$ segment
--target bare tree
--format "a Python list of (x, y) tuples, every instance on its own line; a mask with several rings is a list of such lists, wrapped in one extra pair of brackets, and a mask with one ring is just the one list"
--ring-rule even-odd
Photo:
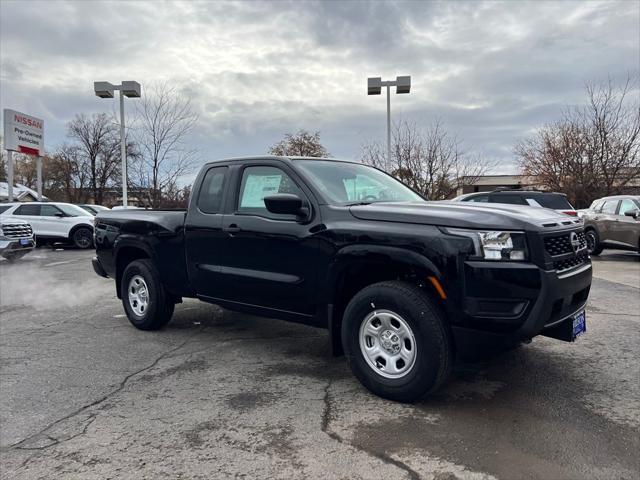
[(273, 155), (284, 156), (319, 157), (328, 157), (329, 154), (325, 147), (321, 144), (319, 131), (312, 133), (305, 130), (301, 130), (294, 134), (288, 133), (284, 135), (284, 139), (270, 147), (269, 153)]
[(87, 158), (81, 148), (77, 145), (63, 144), (52, 154), (43, 159), (43, 174), (44, 180), (43, 190), (46, 196), (52, 199), (74, 203), (88, 203), (93, 191), (91, 174)]
[(573, 204), (579, 208), (587, 206), (596, 198), (623, 192), (640, 178), (640, 101), (632, 95), (633, 83), (631, 77), (618, 87), (610, 80), (602, 84), (590, 84), (586, 86), (587, 101), (584, 106), (564, 109), (561, 120), (543, 126), (533, 136), (518, 143), (514, 149), (524, 174), (537, 176), (539, 183), (549, 189), (566, 193)]
[(161, 206), (164, 192), (176, 186), (179, 178), (191, 171), (195, 152), (186, 141), (197, 120), (189, 99), (182, 96), (179, 91), (165, 83), (159, 83), (147, 89), (141, 101), (137, 102), (136, 114), (135, 141), (139, 149), (139, 158), (134, 163), (134, 173), (132, 181), (134, 185), (147, 191), (149, 205), (156, 209)]
[(392, 127), (391, 162), (386, 161), (386, 146), (376, 142), (370, 142), (362, 147), (362, 161), (387, 171), (400, 180), (429, 199), (438, 200), (452, 197), (463, 184), (472, 183), (490, 168), (490, 163), (480, 157), (472, 158), (462, 152), (458, 138), (446, 131), (442, 122), (436, 121), (422, 131), (415, 123), (401, 121)]
[(189, 199), (191, 192), (191, 185), (188, 185), (181, 188), (176, 185), (173, 185), (167, 188), (163, 194), (163, 208), (187, 208)]
[(14, 170), (14, 183), (26, 186), (33, 189), (36, 188), (37, 178), (37, 166), (35, 157), (14, 152), (13, 154)]
[(68, 125), (68, 137), (76, 142), (76, 154), (84, 157), (86, 161), (86, 167), (89, 172), (89, 187), (92, 193), (93, 200), (98, 204), (102, 204), (106, 188), (113, 185), (118, 180), (120, 159), (119, 141), (114, 123), (107, 114), (95, 114), (90, 117), (83, 114), (77, 115)]

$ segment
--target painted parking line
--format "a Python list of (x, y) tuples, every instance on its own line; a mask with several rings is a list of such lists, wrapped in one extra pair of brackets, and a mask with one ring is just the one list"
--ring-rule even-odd
[(61, 261), (45, 264), (44, 267), (48, 267), (62, 265), (68, 264), (76, 262), (80, 260), (85, 260), (83, 259), (72, 259), (74, 260)]

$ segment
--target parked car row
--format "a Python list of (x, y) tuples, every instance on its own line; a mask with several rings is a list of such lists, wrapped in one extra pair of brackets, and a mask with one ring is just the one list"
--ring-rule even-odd
[(26, 223), (35, 235), (39, 244), (50, 243), (60, 241), (70, 243), (78, 248), (85, 249), (93, 246), (93, 219), (96, 213), (91, 213), (87, 210), (72, 204), (57, 202), (31, 202), (27, 203), (11, 203), (0, 205), (0, 213), (3, 223), (11, 224)]
[[(577, 216), (584, 220), (585, 232), (589, 253), (596, 256), (606, 248), (640, 251), (640, 196), (615, 196), (602, 198), (594, 201), (589, 208), (576, 211), (564, 194), (531, 190), (498, 189), (494, 191), (469, 193), (456, 197), (454, 201), (490, 204), (502, 204), (519, 205), (550, 209), (572, 216)], [(32, 233), (22, 238), (8, 240), (4, 234), (0, 238), (0, 256), (14, 260), (22, 256), (32, 248), (37, 237), (39, 245), (60, 241), (72, 244), (78, 248), (89, 248), (93, 246), (93, 218), (99, 211), (108, 211), (109, 208), (99, 205), (52, 202), (34, 203), (9, 203), (0, 205), (0, 216), (13, 218), (10, 224), (3, 220), (3, 225), (28, 225)], [(21, 251), (15, 251), (18, 245)], [(114, 207), (115, 210), (124, 207)]]
[(544, 192), (532, 190), (521, 190), (499, 189), (494, 191), (473, 193), (462, 195), (455, 198), (454, 201), (495, 203), (521, 205), (525, 205), (540, 208), (546, 208), (554, 210), (559, 213), (562, 213), (573, 216), (577, 216), (577, 212), (570, 203), (565, 194), (552, 192)]
[(531, 190), (519, 190), (502, 189), (489, 192), (480, 192), (467, 194), (456, 197), (453, 201), (470, 202), (483, 202), (489, 204), (505, 204), (529, 206), (552, 209), (557, 212), (581, 218), (584, 222), (585, 233), (588, 251), (592, 255), (598, 255), (606, 248), (636, 251), (640, 252), (640, 196), (624, 195), (605, 197), (594, 201), (588, 209), (575, 210), (564, 194), (551, 192), (543, 192)]
[(93, 238), (94, 232), (93, 219), (98, 212), (110, 209), (101, 205), (83, 204), (76, 205), (60, 202), (15, 202), (0, 204), (0, 256), (10, 261), (14, 261), (24, 256), (36, 246), (36, 238), (39, 245), (57, 242), (69, 243), (80, 249), (91, 248), (94, 243)]

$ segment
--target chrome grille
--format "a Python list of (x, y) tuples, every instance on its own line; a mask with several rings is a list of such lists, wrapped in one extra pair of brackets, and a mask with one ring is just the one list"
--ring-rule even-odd
[[(556, 236), (548, 237), (544, 239), (545, 247), (546, 251), (552, 256), (557, 256), (570, 253), (574, 253), (571, 243), (570, 238), (572, 232), (571, 232)], [(574, 232), (577, 234), (580, 244), (578, 250), (583, 250), (587, 246), (584, 232)]]
[(28, 238), (32, 237), (33, 233), (31, 226), (28, 224), (3, 224), (1, 228), (4, 236), (10, 238)]

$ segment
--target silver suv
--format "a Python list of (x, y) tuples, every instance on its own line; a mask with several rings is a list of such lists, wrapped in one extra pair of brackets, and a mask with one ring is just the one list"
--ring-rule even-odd
[(634, 195), (621, 195), (602, 198), (594, 201), (588, 210), (584, 212), (583, 217), (588, 250), (593, 255), (598, 255), (605, 248), (640, 251), (640, 196)]
[(35, 247), (35, 238), (31, 226), (25, 221), (9, 217), (6, 218), (0, 217), (0, 255), (11, 262), (17, 260), (25, 255)]

